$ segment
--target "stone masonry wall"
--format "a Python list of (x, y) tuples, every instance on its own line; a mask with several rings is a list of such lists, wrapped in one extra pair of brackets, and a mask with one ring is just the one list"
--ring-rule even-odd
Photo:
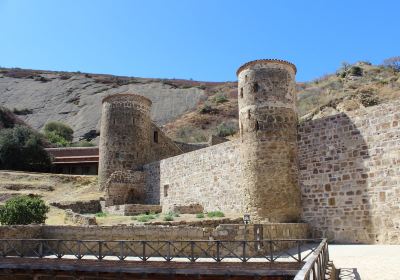
[[(385, 104), (303, 123), (299, 127), (298, 143), (299, 153), (299, 178), (302, 195), (302, 219), (311, 224), (315, 236), (326, 236), (336, 241), (342, 242), (391, 243), (400, 244), (400, 161), (400, 100), (389, 104)], [(243, 191), (240, 185), (242, 170), (239, 159), (240, 153), (240, 141), (231, 141), (146, 165), (143, 170), (146, 174), (146, 204), (163, 204), (163, 210), (173, 209), (174, 205), (188, 205), (198, 203), (202, 205), (205, 211), (218, 210), (240, 213), (244, 213)]]
[(177, 156), (149, 164), (144, 166), (144, 172), (147, 174), (146, 179), (146, 203), (151, 204), (156, 204), (160, 203), (163, 207), (163, 211), (170, 211), (177, 207), (198, 204), (202, 205), (205, 211), (220, 210), (226, 212), (230, 212), (243, 213), (243, 193), (239, 183), (241, 174), (241, 168), (239, 160), (239, 141), (230, 141), (221, 144), (187, 153)]
[(300, 182), (302, 191), (303, 219), (311, 225), (316, 236), (326, 236), (336, 241), (343, 242), (391, 243), (400, 245), (400, 109), (400, 100), (389, 103), (364, 109), (306, 122), (299, 126), (299, 132)]

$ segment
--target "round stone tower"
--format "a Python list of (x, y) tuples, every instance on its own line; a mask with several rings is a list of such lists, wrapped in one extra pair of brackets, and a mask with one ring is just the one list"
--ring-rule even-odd
[(240, 67), (237, 72), (238, 78), (238, 97), (240, 134), (242, 143), (241, 148), (241, 159), (244, 176), (243, 185), (245, 192), (245, 207), (253, 222), (297, 222), (300, 217), (300, 192), (298, 184), (297, 126), (297, 118), (295, 88), (295, 81), (296, 67), (287, 61), (267, 59), (248, 62)]
[(108, 96), (103, 99), (101, 123), (101, 129), (99, 149), (99, 173), (98, 171), (100, 189), (104, 190), (105, 183), (113, 172), (118, 171), (138, 170), (145, 163), (150, 151), (151, 141), (151, 122), (150, 115), (151, 101), (144, 97), (138, 95), (126, 93), (127, 94), (117, 94)]

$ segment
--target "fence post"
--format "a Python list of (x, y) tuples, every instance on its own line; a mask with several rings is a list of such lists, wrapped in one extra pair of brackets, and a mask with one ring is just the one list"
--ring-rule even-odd
[(220, 241), (216, 241), (217, 249), (216, 247), (217, 259), (216, 257), (217, 262), (220, 262), (221, 261), (220, 256)]
[(142, 249), (142, 253), (143, 259), (141, 260), (146, 261), (147, 260), (146, 257), (146, 241), (142, 241), (142, 245), (143, 245)]
[(301, 256), (301, 247), (300, 240), (299, 240), (295, 243), (297, 243), (298, 257), (298, 262), (301, 262), (302, 261)]
[(167, 241), (167, 262), (170, 262), (171, 260), (171, 241)]
[(272, 240), (269, 240), (269, 244), (270, 256), (270, 261), (273, 262), (274, 262), (273, 253), (273, 245)]
[(80, 259), (82, 258), (81, 251), (81, 242), (83, 241), (79, 240), (78, 241), (78, 254), (77, 258)]
[(243, 241), (243, 262), (247, 262), (246, 253), (246, 241)]
[(102, 241), (98, 241), (98, 259), (101, 260), (103, 259), (102, 252)]

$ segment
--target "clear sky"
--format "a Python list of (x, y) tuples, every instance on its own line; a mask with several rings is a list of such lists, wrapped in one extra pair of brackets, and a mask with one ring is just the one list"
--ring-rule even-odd
[(335, 71), (344, 60), (351, 63), (361, 60), (367, 60), (376, 64), (388, 57), (400, 55), (400, 0), (292, 0), (136, 0), (0, 0), (0, 66), (50, 70), (59, 70), (158, 78), (181, 78), (208, 81), (219, 81), (236, 80), (235, 72), (240, 65), (250, 60), (265, 58), (278, 58), (288, 60), (296, 64), (298, 68), (297, 81), (307, 81)]

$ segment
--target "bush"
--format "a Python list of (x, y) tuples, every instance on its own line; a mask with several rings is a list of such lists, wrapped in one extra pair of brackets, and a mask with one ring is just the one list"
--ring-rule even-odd
[(109, 215), (107, 213), (103, 212), (99, 212), (94, 215), (97, 217), (106, 217)]
[(217, 126), (217, 130), (216, 132), (217, 136), (224, 137), (232, 135), (236, 133), (238, 129), (235, 124), (230, 122), (229, 123), (225, 123), (225, 122)]
[(48, 171), (51, 165), (51, 161), (50, 157), (44, 148), (44, 143), (42, 137), (37, 133), (31, 130), (30, 128), (22, 126), (16, 126), (11, 129), (4, 129), (0, 131), (0, 169), (6, 169), (37, 172), (42, 171)]
[(67, 125), (64, 124), (60, 122), (58, 122), (52, 121), (54, 122), (50, 122), (45, 125), (44, 130), (46, 137), (49, 133), (53, 133), (65, 139), (66, 141), (71, 142), (73, 139), (73, 129)]
[(170, 214), (167, 214), (165, 215), (163, 220), (166, 221), (173, 221), (174, 220), (174, 216)]
[(400, 56), (398, 56), (394, 57), (388, 58), (383, 61), (384, 66), (388, 67), (395, 71), (400, 71)]
[(0, 220), (1, 224), (6, 225), (23, 225), (35, 223), (37, 224), (44, 223), (46, 219), (46, 215), (49, 211), (49, 207), (45, 205), (44, 201), (38, 197), (24, 196), (18, 196), (7, 201), (4, 206), (0, 207)]
[(223, 217), (225, 216), (223, 212), (221, 211), (210, 211), (212, 212), (208, 212), (207, 215), (207, 216), (211, 218), (216, 217)]
[(205, 104), (200, 108), (199, 113), (204, 114), (213, 114), (218, 113), (218, 110), (217, 109), (212, 107), (212, 106), (208, 104)]
[(140, 222), (147, 222), (151, 220), (156, 219), (159, 215), (157, 214), (152, 213), (148, 214), (143, 214), (136, 216), (135, 215), (132, 219), (136, 220)]
[(47, 140), (58, 147), (67, 147), (71, 145), (71, 142), (67, 141), (67, 140), (56, 133), (57, 132), (52, 131), (50, 132), (45, 133)]
[(205, 217), (204, 213), (198, 213), (196, 214), (196, 218), (197, 218), (201, 219)]
[(214, 102), (218, 104), (223, 103), (228, 101), (228, 97), (227, 99), (226, 95), (222, 94), (217, 94), (214, 98)]
[(350, 74), (354, 76), (362, 76), (363, 72), (362, 68), (358, 66), (354, 66), (350, 68)]

